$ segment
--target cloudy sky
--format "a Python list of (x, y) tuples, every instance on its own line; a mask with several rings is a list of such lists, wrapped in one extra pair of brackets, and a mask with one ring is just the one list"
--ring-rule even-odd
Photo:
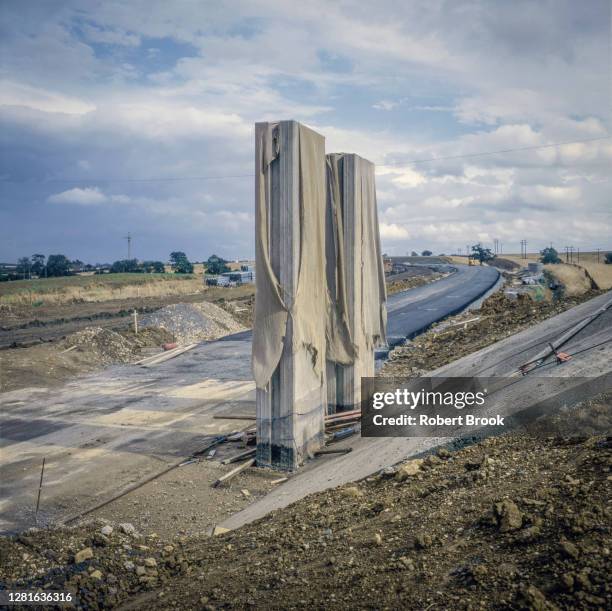
[[(190, 258), (201, 261), (213, 252), (231, 258), (253, 256), (253, 122), (297, 118), (325, 135), (327, 152), (354, 151), (377, 163), (377, 188), (383, 250), (396, 255), (425, 248), (447, 253), (480, 241), (490, 246), (498, 238), (506, 251), (518, 252), (521, 238), (534, 250), (552, 241), (559, 248), (570, 244), (583, 249), (612, 247), (611, 169), (612, 165), (611, 114), (610, 0), (539, 0), (439, 0), (369, 1), (191, 0), (2, 0), (0, 7), (0, 261), (13, 261), (26, 254), (59, 252), (94, 263), (125, 257), (125, 233), (132, 232), (136, 257), (166, 259), (170, 250), (185, 250)], [(542, 145), (570, 142), (560, 147), (536, 148)]]

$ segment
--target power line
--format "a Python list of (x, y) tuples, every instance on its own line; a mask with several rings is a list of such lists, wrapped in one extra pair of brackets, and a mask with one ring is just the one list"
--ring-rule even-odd
[(414, 160), (403, 162), (382, 163), (381, 165), (389, 166), (404, 165), (410, 165), (414, 164), (456, 159), (468, 158), (507, 153), (541, 149), (550, 148), (567, 145), (584, 143), (609, 139), (611, 135), (600, 137), (581, 140), (570, 141), (523, 147), (476, 153), (446, 156), (431, 158)]
[[(141, 183), (197, 181), (253, 178), (255, 174), (236, 174), (234, 175), (223, 175), (179, 177), (145, 178), (99, 178), (77, 179), (1, 179), (0, 183), (62, 183), (88, 184), (95, 183)], [(407, 166), (415, 164), (428, 163), (447, 160), (471, 158), (516, 152), (552, 148), (560, 146), (598, 141), (610, 139), (611, 135), (587, 139), (553, 143), (483, 152), (427, 158), (395, 162), (381, 162), (377, 165), (389, 167)]]

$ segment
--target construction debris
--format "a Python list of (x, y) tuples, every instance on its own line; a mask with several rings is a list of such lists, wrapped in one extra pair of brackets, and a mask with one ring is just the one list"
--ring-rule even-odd
[(241, 472), (255, 464), (255, 459), (253, 458), (248, 460), (231, 471), (218, 478), (213, 484), (212, 486), (215, 487), (219, 486), (222, 483), (228, 481), (237, 475)]
[(509, 297), (502, 292), (496, 293), (484, 301), (479, 312), (479, 317), (475, 320), (472, 313), (463, 314), (438, 324), (422, 335), (410, 342), (394, 349), (379, 374), (384, 377), (417, 377), (503, 339), (545, 319), (554, 316), (600, 294), (593, 291), (578, 297), (570, 297), (556, 301), (535, 301), (527, 295), (520, 294), (513, 298)]

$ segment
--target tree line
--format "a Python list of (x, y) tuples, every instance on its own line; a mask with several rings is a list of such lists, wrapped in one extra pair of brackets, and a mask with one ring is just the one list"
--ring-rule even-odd
[[(62, 254), (54, 254), (47, 256), (38, 253), (28, 257), (20, 257), (15, 268), (0, 270), (0, 280), (10, 280), (70, 276), (82, 272), (93, 272), (97, 274), (112, 273), (165, 273), (167, 264), (158, 260), (139, 261), (138, 259), (124, 259), (115, 261), (111, 264), (93, 265), (84, 263), (78, 259), (72, 260)], [(192, 274), (194, 270), (193, 264), (183, 251), (172, 251), (169, 258), (170, 266), (173, 272), (179, 274)], [(230, 271), (226, 260), (214, 254), (203, 264), (209, 274), (220, 274)]]

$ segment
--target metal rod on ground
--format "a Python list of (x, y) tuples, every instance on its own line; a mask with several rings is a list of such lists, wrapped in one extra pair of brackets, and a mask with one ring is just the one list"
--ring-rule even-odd
[(327, 448), (319, 450), (314, 453), (315, 456), (331, 454), (344, 454), (349, 453), (352, 451), (352, 447), (347, 447), (349, 448), (336, 448), (338, 449), (331, 448), (327, 449)]
[(221, 464), (225, 465), (233, 463), (243, 459), (249, 458), (255, 456), (256, 452), (255, 448), (250, 450), (246, 451), (232, 457), (230, 457), (221, 461)]
[(338, 441), (345, 438), (355, 434), (356, 430), (355, 428), (346, 428), (333, 433), (332, 440), (333, 441)]
[(39, 510), (41, 493), (42, 489), (43, 482), (44, 472), (46, 457), (43, 458), (41, 469), (41, 473), (38, 492), (37, 499), (35, 514), (35, 521), (38, 525), (38, 514)]
[(513, 375), (524, 375), (533, 369), (576, 335), (584, 328), (595, 320), (608, 309), (612, 306), (612, 300), (610, 300), (592, 314), (576, 324), (555, 341), (548, 344), (547, 348), (540, 352), (531, 360), (521, 366)]
[(256, 416), (252, 415), (216, 415), (212, 417), (215, 419), (246, 420), (256, 420)]
[[(100, 509), (155, 480), (176, 468), (180, 467), (181, 464), (185, 462), (184, 458), (159, 472), (137, 483), (132, 485), (110, 498), (97, 504), (91, 508), (69, 517), (62, 522), (67, 525), (80, 519), (91, 513)], [(200, 456), (212, 448), (224, 441), (224, 436), (219, 436), (205, 447), (192, 455), (194, 457)]]
[(219, 478), (211, 485), (214, 487), (218, 487), (222, 483), (231, 479), (244, 470), (255, 464), (255, 460), (256, 459), (252, 458), (237, 467)]

